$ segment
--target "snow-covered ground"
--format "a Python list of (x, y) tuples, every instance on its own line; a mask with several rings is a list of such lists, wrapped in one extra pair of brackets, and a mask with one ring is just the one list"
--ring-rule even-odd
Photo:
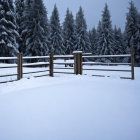
[[(3, 84), (0, 84), (0, 140), (139, 140), (140, 138), (140, 75), (140, 68), (135, 68), (135, 75), (136, 79), (134, 81), (121, 79), (118, 76), (131, 76), (131, 73), (109, 72), (83, 71), (85, 75), (79, 76), (71, 75), (55, 74), (55, 77), (47, 77), (35, 78), (31, 75), (24, 76), (22, 80), (15, 82)], [(14, 69), (0, 70), (1, 75), (3, 74), (16, 73), (16, 69)], [(24, 71), (30, 71), (43, 70), (48, 68), (25, 68)], [(92, 75), (97, 74), (111, 75), (111, 77), (92, 77)], [(130, 69), (130, 67), (118, 66), (110, 67), (108, 68), (125, 69)], [(105, 66), (85, 66), (89, 68), (105, 68)], [(30, 80), (26, 78), (32, 77)]]

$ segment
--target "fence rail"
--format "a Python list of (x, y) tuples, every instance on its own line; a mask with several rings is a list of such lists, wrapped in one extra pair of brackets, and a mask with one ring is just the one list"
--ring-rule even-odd
[(0, 57), (0, 60), (17, 60), (19, 58), (15, 57)]
[(94, 62), (84, 62), (81, 64), (86, 65), (109, 65), (107, 66), (114, 65), (131, 65), (131, 63), (108, 63)]
[(131, 54), (127, 54), (125, 55), (96, 55), (92, 56), (94, 55), (88, 56), (81, 56), (84, 58), (109, 58), (113, 57), (111, 58), (118, 57), (131, 57)]
[[(134, 80), (134, 49), (133, 51), (132, 49), (130, 54), (122, 55), (93, 55), (90, 53), (82, 53), (81, 51), (77, 51), (73, 52), (73, 55), (55, 55), (51, 54), (48, 56), (37, 56), (23, 57), (22, 54), (18, 54), (18, 56), (16, 57), (0, 57), (0, 60), (16, 60), (16, 63), (18, 64), (10, 64), (6, 66), (0, 66), (0, 69), (11, 68), (17, 68), (17, 73), (15, 74), (10, 74), (0, 75), (0, 77), (4, 77), (17, 76), (17, 80), (13, 80), (5, 81), (0, 82), (0, 83), (4, 83), (9, 82), (20, 80), (23, 76), (23, 75), (28, 74), (39, 73), (48, 72), (50, 73), (36, 76), (33, 77), (38, 77), (49, 76), (53, 77), (54, 75), (54, 73), (65, 74), (78, 74), (82, 75), (83, 71), (112, 71), (131, 72), (131, 77), (119, 77), (125, 79), (130, 79)], [(87, 58), (112, 58), (116, 57), (130, 57), (131, 59), (131, 63), (115, 63), (109, 62), (111, 63), (95, 62), (84, 62), (84, 59)], [(83, 68), (84, 65), (103, 65), (107, 66), (122, 65), (127, 65), (131, 66), (131, 68), (130, 70), (104, 69), (100, 69), (92, 68), (94, 69)], [(49, 66), (49, 69), (43, 70), (34, 71), (28, 72), (23, 72), (23, 68), (26, 67), (32, 67), (37, 66)], [(29, 60), (31, 59), (46, 59), (49, 61), (47, 62), (28, 63), (23, 63), (23, 60)], [(66, 60), (66, 59), (70, 60), (74, 60), (74, 62), (55, 62), (53, 61), (59, 58), (60, 59)], [(68, 67), (55, 67), (55, 65), (68, 65), (75, 66), (70, 68)], [(74, 72), (58, 72), (53, 70), (74, 70)], [(104, 75), (91, 75), (94, 76), (104, 77)]]

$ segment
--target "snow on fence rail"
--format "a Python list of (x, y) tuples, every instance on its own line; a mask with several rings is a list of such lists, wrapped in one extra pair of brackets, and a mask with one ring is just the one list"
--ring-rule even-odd
[(88, 56), (83, 56), (83, 58), (108, 58), (109, 56), (109, 58), (113, 57), (111, 58), (118, 57), (131, 57), (131, 54), (127, 54), (125, 55), (96, 55), (92, 56), (94, 55)]
[[(80, 51), (74, 52), (73, 55), (55, 55), (51, 54), (48, 56), (38, 56), (22, 57), (22, 54), (18, 54), (18, 57), (0, 57), (0, 60), (16, 60), (17, 62), (17, 64), (9, 64), (5, 66), (0, 66), (0, 69), (9, 68), (17, 68), (17, 73), (15, 74), (10, 74), (0, 75), (0, 79), (2, 77), (17, 76), (17, 78), (16, 80), (12, 80), (0, 82), (1, 83), (11, 82), (13, 81), (20, 80), (23, 76), (24, 75), (34, 73), (50, 72), (47, 74), (46, 74), (35, 76), (34, 77), (50, 76), (53, 77), (54, 75), (54, 73), (67, 74), (82, 74), (84, 70), (97, 71), (116, 71), (127, 72), (131, 72), (131, 77), (120, 77), (126, 79), (130, 79), (134, 80), (134, 52), (132, 49), (131, 54), (121, 55), (100, 55), (96, 56), (91, 54), (91, 53), (86, 54), (86, 53), (81, 54), (83, 53)], [(83, 62), (83, 59), (86, 58), (102, 58), (105, 57), (110, 57), (108, 58), (117, 57), (130, 57), (131, 59), (131, 63), (111, 63), (93, 62)], [(106, 66), (115, 65), (130, 65), (132, 69), (128, 70), (123, 70), (105, 69), (91, 69), (83, 68), (83, 65), (108, 65)], [(25, 67), (29, 67), (31, 66), (49, 66), (49, 69), (29, 72), (23, 72), (23, 68)], [(28, 60), (31, 59), (48, 59), (49, 62), (45, 62), (29, 63), (24, 63), (23, 65), (23, 60)], [(63, 60), (70, 59), (74, 60), (74, 62), (54, 62), (55, 59), (59, 59), (57, 58), (65, 59)], [(64, 67), (54, 67), (54, 65), (73, 65), (75, 66), (70, 68)], [(53, 71), (56, 70), (65, 70), (74, 70), (74, 72), (63, 72)], [(104, 75), (91, 75), (94, 76), (104, 77)]]
[(109, 65), (107, 66), (114, 65), (131, 65), (131, 63), (109, 63), (95, 62), (83, 62), (83, 65)]
[(0, 60), (17, 60), (17, 57), (0, 57)]
[(23, 60), (32, 59), (45, 59), (50, 57), (48, 56), (31, 56), (29, 57), (22, 57)]

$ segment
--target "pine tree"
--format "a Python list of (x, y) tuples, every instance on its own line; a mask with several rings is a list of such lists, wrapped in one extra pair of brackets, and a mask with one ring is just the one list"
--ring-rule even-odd
[[(115, 55), (120, 55), (125, 53), (124, 45), (123, 36), (120, 28), (117, 29), (116, 25), (114, 29), (114, 34), (115, 44), (114, 45), (115, 49), (114, 52), (115, 50)], [(117, 63), (118, 62), (122, 62), (124, 60), (121, 58), (116, 58)]]
[(66, 48), (64, 46), (64, 42), (63, 38), (62, 29), (60, 25), (59, 15), (58, 10), (56, 6), (55, 4), (54, 9), (51, 16), (50, 21), (50, 45), (51, 43), (50, 48), (50, 52), (51, 52), (56, 55), (60, 55), (65, 54)]
[(130, 49), (134, 46), (131, 46), (131, 42), (135, 37), (137, 29), (138, 17), (137, 19), (138, 13), (136, 7), (135, 7), (133, 2), (132, 1), (128, 4), (130, 4), (129, 11), (127, 14), (126, 21), (125, 34), (125, 38), (127, 45), (128, 49), (127, 47), (128, 54), (130, 51)]
[(94, 28), (90, 31), (89, 32), (89, 37), (91, 44), (91, 53), (95, 55), (96, 55), (97, 45), (97, 32), (95, 28)]
[(135, 62), (137, 66), (140, 66), (140, 13), (138, 13), (138, 22), (137, 26), (136, 39), (136, 44), (135, 57)]
[(139, 45), (138, 46), (139, 42), (137, 37), (140, 35), (138, 35), (139, 33), (138, 34), (139, 27), (138, 22), (139, 24), (138, 16), (138, 12), (132, 0), (130, 3), (129, 12), (127, 14), (126, 20), (125, 35), (125, 39), (127, 47), (126, 49), (127, 53), (130, 53), (131, 48), (135, 48), (134, 49), (136, 53), (135, 58), (135, 60), (136, 64), (139, 60), (139, 57), (137, 53), (137, 49)]
[(18, 52), (17, 46), (18, 48), (18, 46), (16, 42), (16, 38), (18, 37), (17, 28), (16, 20), (15, 17), (15, 13), (14, 9), (13, 2), (12, 0), (0, 0), (0, 56), (16, 56)]
[(100, 47), (100, 42), (99, 41), (102, 36), (102, 25), (101, 21), (99, 21), (97, 29), (97, 41), (96, 46), (97, 44), (96, 51), (96, 55), (100, 55), (101, 45)]
[(65, 55), (66, 54), (72, 54), (74, 50), (74, 49), (75, 33), (74, 35), (75, 28), (74, 21), (72, 13), (71, 14), (68, 8), (66, 14), (66, 15), (63, 25), (63, 31), (64, 45), (66, 49)]
[(75, 34), (76, 38), (75, 45), (75, 50), (82, 51), (85, 53), (86, 53), (90, 52), (91, 48), (91, 45), (87, 31), (87, 27), (85, 17), (84, 19), (84, 14), (82, 8), (81, 6), (76, 16), (75, 27)]
[(31, 14), (33, 7), (32, 9), (33, 1), (34, 0), (25, 0), (24, 6), (23, 17), (24, 20), (23, 21), (21, 24), (21, 28), (20, 26), (21, 30), (21, 36), (20, 36), (22, 40), (22, 46), (20, 46), (20, 50), (23, 54), (24, 55), (25, 55), (26, 49), (26, 40), (27, 40), (29, 36), (28, 35), (28, 29), (27, 29), (30, 25), (31, 21), (32, 21), (30, 17), (30, 12)]
[(23, 29), (22, 30), (22, 26), (21, 26), (24, 20), (23, 16), (25, 0), (15, 0), (16, 12), (16, 20), (18, 27), (19, 38), (18, 39), (19, 48), (19, 52), (23, 52), (22, 48), (23, 50), (23, 44), (24, 46), (23, 41), (21, 34)]
[[(110, 18), (110, 13), (108, 9), (108, 5), (106, 3), (102, 16), (101, 27), (101, 31), (99, 35), (98, 42), (98, 46), (99, 54), (102, 55), (113, 55), (115, 54), (115, 50), (114, 46), (115, 42), (114, 37), (112, 26)], [(103, 58), (102, 61), (109, 62), (111, 62), (109, 61), (114, 59), (111, 59)]]
[(24, 55), (27, 56), (39, 56), (48, 55), (49, 51), (48, 32), (49, 31), (48, 26), (48, 22), (46, 9), (44, 5), (42, 0), (26, 0), (24, 14), (24, 21), (22, 24), (22, 30), (22, 34), (23, 42), (25, 42), (25, 46)]

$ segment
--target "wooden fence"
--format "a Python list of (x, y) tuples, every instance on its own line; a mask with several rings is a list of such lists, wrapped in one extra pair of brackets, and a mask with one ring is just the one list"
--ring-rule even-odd
[[(0, 69), (11, 68), (17, 68), (17, 73), (15, 74), (0, 75), (0, 78), (3, 77), (17, 76), (17, 78), (16, 80), (12, 80), (0, 82), (1, 83), (11, 82), (19, 80), (24, 77), (22, 76), (28, 74), (39, 73), (48, 72), (48, 74), (41, 75), (35, 76), (33, 77), (38, 77), (49, 76), (53, 77), (55, 73), (64, 74), (74, 74), (78, 75), (78, 74), (82, 75), (83, 71), (114, 71), (125, 72), (129, 72), (131, 73), (131, 77), (119, 77), (125, 79), (130, 79), (134, 80), (134, 52), (132, 49), (131, 54), (121, 55), (95, 55), (97, 56), (90, 54), (82, 54), (82, 52), (81, 51), (77, 51), (73, 52), (73, 55), (55, 55), (51, 54), (48, 56), (41, 56), (23, 57), (22, 54), (18, 54), (18, 56), (16, 57), (0, 57), (0, 60), (12, 60), (16, 61), (16, 64), (7, 66), (0, 66)], [(131, 63), (109, 63), (93, 62), (86, 62), (82, 61), (85, 59), (102, 58), (117, 58), (120, 57), (130, 57), (131, 59)], [(83, 68), (83, 65), (103, 65), (107, 66), (120, 65), (127, 65), (131, 66), (131, 68), (130, 70), (106, 69), (91, 69)], [(23, 72), (23, 68), (25, 67), (29, 67), (32, 66), (49, 66), (49, 69), (37, 71), (27, 72)], [(48, 59), (48, 62), (32, 63), (23, 63), (23, 61), (30, 60), (32, 59)], [(73, 62), (55, 62), (53, 61), (57, 59), (70, 59), (75, 61)], [(55, 63), (57, 65), (71, 65), (75, 67), (54, 67)], [(54, 70), (74, 70), (74, 72), (57, 72)], [(104, 77), (104, 75), (91, 75), (94, 76)]]
[[(121, 55), (109, 55), (93, 56), (82, 56), (82, 58), (111, 58), (126, 57), (130, 57), (131, 61), (131, 63), (109, 63), (93, 62), (83, 62), (82, 65), (101, 65), (112, 66), (119, 65), (123, 65), (127, 66), (125, 65), (131, 66), (131, 69), (130, 70), (126, 70), (110, 69), (81, 69), (83, 70), (102, 71), (112, 71), (125, 72), (129, 72), (131, 73), (131, 77), (119, 77), (122, 79), (130, 79), (134, 80), (135, 79), (134, 74), (134, 52), (132, 49), (131, 54)], [(106, 77), (103, 75), (91, 75), (93, 76)], [(110, 77), (109, 75), (108, 77)]]

